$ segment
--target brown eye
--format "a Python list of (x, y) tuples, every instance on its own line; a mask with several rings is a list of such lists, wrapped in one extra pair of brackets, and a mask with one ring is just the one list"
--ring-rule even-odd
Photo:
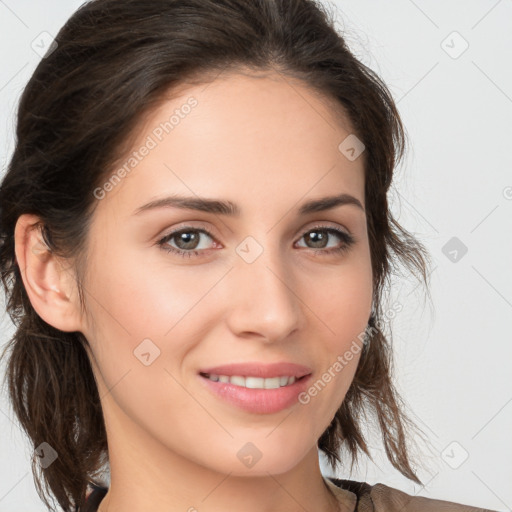
[[(347, 250), (355, 243), (355, 239), (352, 235), (331, 226), (318, 226), (308, 230), (308, 231), (301, 236), (306, 242), (308, 244), (312, 244), (308, 248), (315, 250), (316, 253), (330, 254), (334, 252), (341, 252)], [(337, 238), (342, 241), (342, 244), (334, 247), (326, 248), (331, 238)]]
[[(189, 257), (193, 255), (198, 255), (206, 250), (204, 247), (197, 250), (201, 240), (201, 234), (206, 235), (213, 239), (213, 236), (207, 231), (208, 230), (190, 227), (186, 227), (168, 234), (157, 243), (164, 250), (168, 252), (172, 252), (184, 257)], [(172, 240), (174, 240), (177, 247), (173, 247), (167, 243)]]

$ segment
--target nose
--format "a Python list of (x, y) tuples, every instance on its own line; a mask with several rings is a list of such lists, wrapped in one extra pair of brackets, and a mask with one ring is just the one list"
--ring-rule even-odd
[(249, 335), (262, 337), (268, 342), (275, 342), (286, 338), (296, 330), (301, 328), (305, 320), (304, 313), (304, 300), (297, 289), (297, 281), (294, 275), (293, 268), (287, 263), (277, 247), (264, 249), (258, 257), (250, 263), (248, 259), (244, 259), (243, 255), (234, 259), (234, 266), (227, 279), (227, 286), (229, 287), (228, 318), (229, 327), (234, 334), (240, 337)]

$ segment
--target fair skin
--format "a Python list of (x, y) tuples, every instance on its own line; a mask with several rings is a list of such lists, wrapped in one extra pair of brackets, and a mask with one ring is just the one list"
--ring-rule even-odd
[[(312, 384), (345, 353), (365, 328), (372, 308), (372, 273), (365, 212), (363, 156), (350, 162), (337, 147), (352, 131), (350, 125), (334, 115), (326, 100), (301, 83), (274, 72), (265, 78), (228, 73), (210, 84), (188, 87), (153, 111), (140, 126), (132, 151), (140, 148), (155, 129), (193, 96), (199, 103), (98, 203), (89, 235), (87, 278), (84, 282), (87, 316), (80, 313), (75, 281), (65, 266), (49, 253), (34, 249), (42, 237), (29, 227), (38, 219), (31, 215), (21, 216), (16, 227), (16, 255), (30, 300), (40, 317), (63, 331), (81, 331), (90, 343), (90, 356), (101, 399), (107, 431), (111, 477), (111, 487), (100, 507), (100, 512), (157, 512), (242, 510), (252, 512), (340, 511), (340, 507), (325, 484), (319, 466), (317, 442), (343, 401), (357, 368), (359, 353), (306, 404), (297, 403), (274, 414), (253, 414), (224, 401), (199, 384), (198, 369), (225, 363), (255, 361), (270, 363), (290, 360), (313, 368)], [(135, 210), (149, 201), (174, 194), (230, 200), (242, 210), (239, 217), (175, 208), (159, 208), (134, 215)], [(344, 193), (357, 198), (364, 208), (348, 203), (328, 210), (299, 215), (299, 207), (307, 201)], [(201, 237), (192, 250), (176, 236), (163, 247), (201, 252), (185, 259), (156, 245), (166, 234), (186, 227), (189, 234)], [(327, 242), (323, 245), (305, 235), (318, 225), (350, 233), (356, 241), (344, 251), (327, 254), (328, 249), (344, 246), (346, 242), (331, 232), (320, 231)], [(235, 250), (250, 235), (264, 251), (250, 264)], [(161, 352), (147, 367), (133, 353), (147, 337)], [(244, 465), (236, 455), (250, 441), (263, 455), (251, 468)], [(212, 237), (191, 229), (206, 228)], [(345, 490), (348, 504), (352, 494)]]

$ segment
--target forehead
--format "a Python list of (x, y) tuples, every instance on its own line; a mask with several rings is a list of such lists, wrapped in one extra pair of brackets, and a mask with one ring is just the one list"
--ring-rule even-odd
[(118, 212), (126, 203), (131, 207), (145, 199), (153, 199), (165, 191), (204, 197), (225, 197), (237, 203), (266, 196), (268, 204), (274, 199), (296, 201), (302, 196), (345, 192), (357, 195), (363, 204), (364, 171), (363, 156), (351, 162), (340, 150), (338, 145), (352, 133), (352, 127), (335, 103), (299, 81), (275, 72), (262, 75), (227, 73), (207, 83), (183, 84), (169, 91), (163, 101), (143, 118), (134, 132), (129, 149), (120, 158), (113, 170), (125, 167), (124, 177), (107, 196), (105, 204), (115, 201)]

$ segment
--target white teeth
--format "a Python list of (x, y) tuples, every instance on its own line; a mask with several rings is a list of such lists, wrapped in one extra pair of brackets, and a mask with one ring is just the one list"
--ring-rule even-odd
[(237, 376), (230, 376), (210, 374), (212, 375), (205, 374), (207, 378), (213, 381), (219, 381), (225, 383), (230, 383), (235, 385), (252, 389), (275, 389), (293, 384), (297, 378), (285, 376), (270, 378), (249, 377)]
[(240, 376), (233, 376), (230, 378), (230, 382), (235, 385), (240, 386), (245, 386), (245, 378)]

